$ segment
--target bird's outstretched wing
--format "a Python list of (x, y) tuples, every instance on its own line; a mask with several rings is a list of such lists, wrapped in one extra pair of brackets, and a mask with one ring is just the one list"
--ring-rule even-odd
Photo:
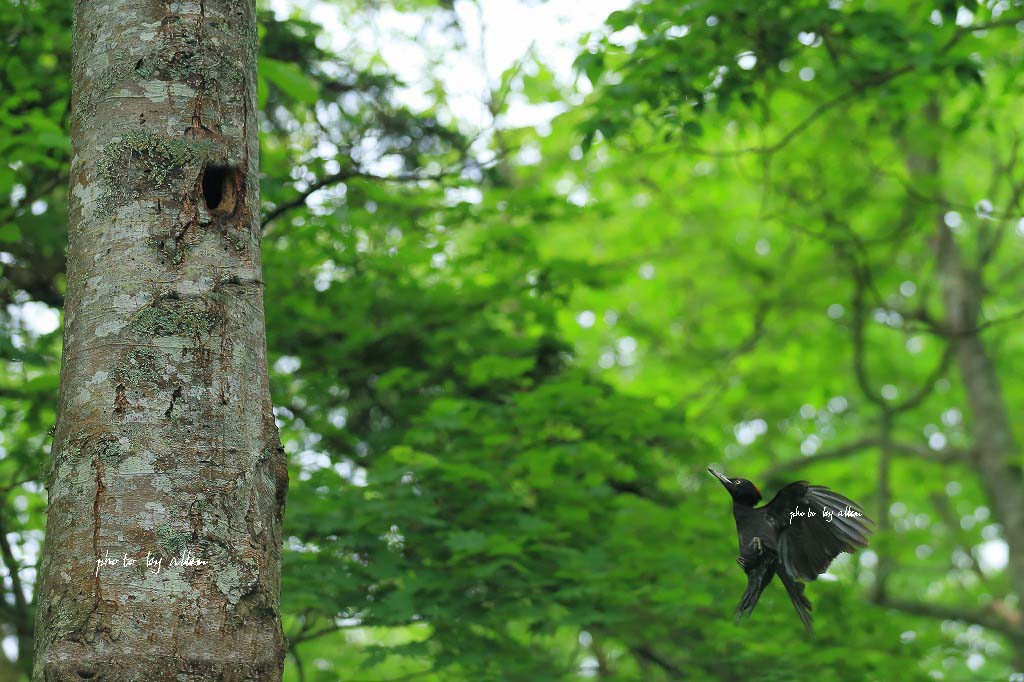
[(772, 579), (775, 573), (776, 561), (772, 559), (761, 562), (747, 570), (748, 585), (736, 610), (736, 622), (738, 623), (743, 616), (748, 615), (753, 611), (762, 593)]
[[(825, 572), (834, 558), (843, 552), (854, 553), (858, 547), (867, 547), (867, 537), (873, 532), (873, 523), (864, 513), (863, 509), (850, 499), (825, 487), (809, 485), (805, 480), (786, 485), (764, 508), (769, 518), (778, 530), (778, 550), (781, 567), (790, 577), (797, 580), (812, 581), (820, 574)], [(858, 515), (847, 515), (851, 511)]]

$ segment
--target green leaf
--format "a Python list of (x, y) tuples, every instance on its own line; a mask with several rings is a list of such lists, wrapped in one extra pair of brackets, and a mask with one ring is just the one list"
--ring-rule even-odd
[(267, 57), (259, 57), (259, 73), (269, 82), (293, 99), (306, 104), (315, 104), (319, 98), (318, 90), (311, 78), (302, 73), (298, 66), (293, 63), (281, 61)]
[(70, 151), (71, 145), (69, 136), (61, 132), (47, 131), (42, 131), (36, 135), (37, 142), (44, 147), (59, 149), (65, 151)]

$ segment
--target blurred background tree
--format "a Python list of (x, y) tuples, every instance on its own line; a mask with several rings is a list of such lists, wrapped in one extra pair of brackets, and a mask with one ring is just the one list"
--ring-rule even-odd
[[(575, 79), (540, 45), (504, 65), (494, 56), (549, 3), (337, 0), (268, 4), (261, 16), (262, 185), (268, 330), (278, 417), (292, 463), (283, 590), (290, 680), (753, 680), (1024, 679), (1024, 490), (1014, 411), (1024, 392), (1014, 361), (1020, 350), (1024, 178), (1019, 163), (1023, 8), (1019, 2), (626, 1), (613, 4), (576, 43)], [(1, 372), (0, 555), (3, 565), (1, 676), (13, 680), (30, 667), (34, 565), (42, 535), (49, 439), (56, 401), (68, 154), (70, 9), (56, 0), (4, 0), (0, 2), (0, 145)], [(755, 479), (770, 496), (778, 485), (805, 476), (860, 500), (881, 525), (870, 550), (842, 559), (808, 591), (816, 606), (817, 636), (807, 639), (781, 589), (770, 589), (752, 619), (735, 628), (731, 613), (743, 589), (727, 499), (705, 466)], [(523, 25), (490, 25), (488, 18), (515, 5)], [(423, 76), (409, 78), (410, 53)]]

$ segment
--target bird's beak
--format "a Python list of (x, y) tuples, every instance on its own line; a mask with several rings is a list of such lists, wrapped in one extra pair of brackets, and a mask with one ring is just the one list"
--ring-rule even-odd
[(717, 471), (710, 467), (708, 467), (708, 471), (717, 478), (726, 488), (726, 489), (731, 491), (733, 484), (731, 480), (722, 473)]

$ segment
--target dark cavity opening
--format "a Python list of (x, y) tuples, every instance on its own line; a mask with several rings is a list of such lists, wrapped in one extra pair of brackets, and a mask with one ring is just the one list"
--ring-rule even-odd
[(228, 212), (233, 211), (235, 204), (235, 193), (237, 170), (226, 166), (212, 165), (206, 167), (203, 173), (201, 182), (204, 199), (206, 206), (209, 210), (216, 210), (220, 212)]

